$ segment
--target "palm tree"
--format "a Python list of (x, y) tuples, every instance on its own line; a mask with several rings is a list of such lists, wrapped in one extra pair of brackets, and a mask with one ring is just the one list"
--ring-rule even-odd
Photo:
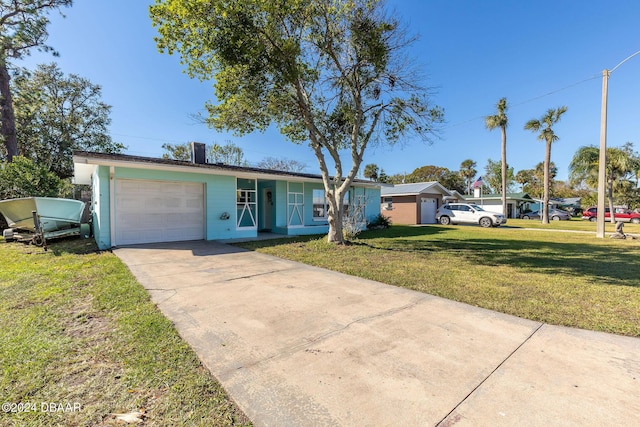
[[(610, 221), (615, 224), (615, 212), (613, 206), (613, 200), (614, 188), (616, 184), (620, 185), (628, 177), (634, 174), (634, 170), (635, 165), (634, 158), (626, 150), (614, 147), (608, 147), (606, 150), (606, 168), (607, 196), (610, 212)], [(583, 182), (592, 188), (597, 188), (599, 167), (599, 148), (595, 146), (582, 146), (575, 154), (569, 166), (571, 183), (576, 183)]]
[(378, 181), (378, 175), (379, 169), (377, 165), (375, 164), (368, 164), (365, 166), (364, 173), (364, 177), (374, 181)]
[(507, 204), (506, 200), (507, 196), (507, 173), (506, 150), (506, 130), (508, 123), (506, 112), (508, 108), (506, 98), (501, 98), (498, 102), (496, 107), (497, 109), (497, 114), (485, 117), (485, 126), (490, 131), (500, 127), (501, 131), (502, 139), (501, 151), (502, 173), (501, 172), (502, 180), (502, 210), (506, 217), (507, 214)]
[(627, 142), (622, 146), (622, 150), (628, 154), (630, 161), (631, 176), (636, 188), (638, 188), (640, 183), (640, 155), (633, 150), (633, 142)]
[[(536, 178), (538, 185), (538, 192), (534, 194), (539, 194), (544, 198), (544, 174), (545, 166), (544, 162), (539, 162), (536, 166), (534, 170), (534, 174)], [(548, 172), (549, 188), (549, 197), (551, 198), (553, 191), (555, 183), (555, 178), (557, 175), (557, 168), (552, 160), (549, 164)]]
[(546, 148), (544, 164), (544, 178), (543, 209), (542, 224), (549, 224), (548, 206), (550, 193), (550, 172), (551, 144), (560, 138), (553, 131), (552, 126), (556, 124), (567, 110), (567, 106), (562, 106), (556, 109), (549, 109), (545, 115), (539, 119), (532, 119), (525, 124), (524, 129), (534, 132), (540, 132), (538, 139), (546, 142)]
[(467, 194), (471, 194), (471, 187), (472, 181), (477, 173), (477, 171), (475, 168), (477, 164), (476, 162), (470, 159), (467, 159), (462, 162), (460, 166), (460, 176), (464, 179), (467, 186)]

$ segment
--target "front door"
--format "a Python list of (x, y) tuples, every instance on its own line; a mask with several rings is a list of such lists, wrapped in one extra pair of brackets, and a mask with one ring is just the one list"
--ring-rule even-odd
[(273, 192), (271, 188), (263, 188), (262, 201), (263, 199), (262, 208), (262, 222), (263, 230), (270, 231), (272, 230), (273, 214), (273, 204), (274, 206), (273, 197)]

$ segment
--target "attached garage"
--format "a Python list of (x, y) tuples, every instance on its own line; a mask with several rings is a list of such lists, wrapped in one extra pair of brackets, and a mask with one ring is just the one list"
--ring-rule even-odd
[(126, 179), (116, 179), (114, 195), (115, 200), (114, 245), (127, 245), (132, 244), (191, 240), (201, 240), (205, 238), (205, 209), (204, 184), (200, 183), (140, 180)]

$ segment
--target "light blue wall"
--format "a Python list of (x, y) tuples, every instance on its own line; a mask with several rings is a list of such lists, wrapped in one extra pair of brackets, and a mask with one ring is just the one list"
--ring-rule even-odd
[(374, 220), (380, 213), (381, 188), (362, 187), (361, 190), (364, 191), (366, 203), (366, 207), (365, 212), (367, 221), (369, 222)]
[(107, 249), (111, 247), (110, 230), (110, 222), (109, 218), (110, 212), (110, 198), (109, 175), (109, 166), (98, 166), (94, 174), (92, 184), (92, 208), (93, 230), (95, 241), (100, 249)]

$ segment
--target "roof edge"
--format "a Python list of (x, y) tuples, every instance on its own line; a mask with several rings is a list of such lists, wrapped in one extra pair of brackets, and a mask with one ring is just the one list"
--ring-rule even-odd
[[(93, 152), (77, 150), (73, 152), (74, 168), (76, 164), (82, 165), (89, 164), (127, 167), (135, 165), (139, 167), (167, 169), (187, 169), (191, 172), (195, 172), (194, 169), (198, 169), (198, 172), (206, 172), (215, 174), (232, 173), (236, 175), (253, 176), (267, 176), (271, 178), (277, 178), (301, 180), (316, 180), (322, 183), (322, 176), (318, 174), (313, 174), (297, 172), (292, 172), (269, 169), (210, 163), (198, 164), (186, 161), (138, 156), (123, 154)], [(354, 179), (353, 184), (369, 187), (379, 188), (380, 184), (366, 180)]]

